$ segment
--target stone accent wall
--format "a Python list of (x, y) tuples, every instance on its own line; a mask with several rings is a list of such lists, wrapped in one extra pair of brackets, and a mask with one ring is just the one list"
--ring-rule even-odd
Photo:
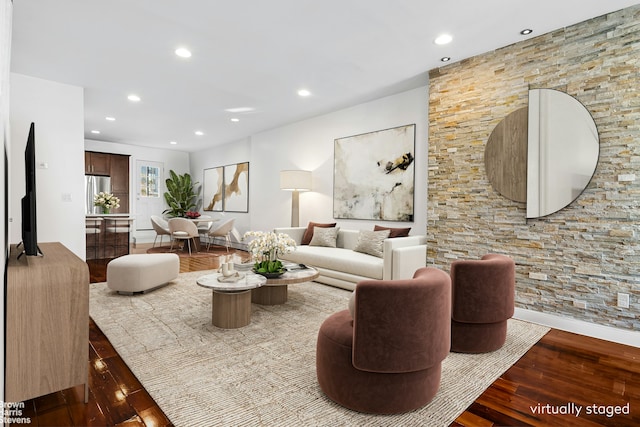
[[(428, 263), (447, 270), (454, 259), (476, 259), (489, 252), (511, 255), (517, 263), (516, 306), (624, 329), (639, 329), (640, 323), (640, 6), (634, 6), (431, 71), (429, 96), (428, 221)], [(511, 112), (528, 104), (528, 88), (551, 88), (561, 90), (579, 99), (594, 117), (600, 135), (600, 159), (594, 176), (584, 193), (571, 205), (552, 215), (534, 220), (526, 220), (525, 204), (506, 199), (494, 191), (487, 179), (484, 166), (484, 147), (494, 127)], [(617, 308), (617, 292), (630, 293), (631, 305), (628, 309)]]

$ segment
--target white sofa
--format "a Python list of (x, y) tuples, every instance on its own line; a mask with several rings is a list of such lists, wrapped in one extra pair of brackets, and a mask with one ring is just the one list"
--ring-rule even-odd
[(382, 259), (378, 257), (359, 252), (353, 251), (358, 241), (359, 231), (339, 229), (337, 239), (336, 248), (304, 245), (300, 246), (306, 227), (275, 228), (275, 233), (285, 233), (295, 240), (297, 245), (296, 250), (292, 253), (280, 255), (283, 260), (307, 265), (316, 268), (321, 275), (314, 281), (350, 290), (353, 290), (359, 281), (369, 279), (379, 279), (386, 280), (411, 278), (417, 269), (426, 266), (426, 236), (415, 236), (388, 238), (384, 241), (384, 255)]

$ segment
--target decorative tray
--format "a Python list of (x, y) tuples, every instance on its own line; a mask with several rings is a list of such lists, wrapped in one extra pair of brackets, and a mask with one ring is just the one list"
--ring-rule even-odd
[(246, 277), (246, 274), (237, 272), (233, 275), (229, 276), (226, 277), (221, 275), (217, 278), (218, 282), (225, 283), (234, 283), (239, 281)]
[(308, 268), (305, 264), (289, 263), (288, 263), (284, 265), (284, 266), (287, 271), (292, 271), (303, 270)]

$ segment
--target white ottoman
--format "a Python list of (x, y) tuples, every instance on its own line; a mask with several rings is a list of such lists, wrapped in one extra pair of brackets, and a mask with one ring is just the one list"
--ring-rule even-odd
[(109, 288), (118, 292), (118, 293), (131, 295), (136, 292), (143, 292), (157, 288), (178, 277), (180, 265), (178, 254), (161, 253), (163, 254), (132, 254), (119, 257), (109, 262), (107, 266), (107, 284)]

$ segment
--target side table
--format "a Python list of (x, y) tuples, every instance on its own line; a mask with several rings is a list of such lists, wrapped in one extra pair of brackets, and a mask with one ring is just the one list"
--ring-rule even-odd
[(235, 282), (222, 282), (217, 279), (224, 277), (219, 273), (215, 273), (199, 277), (196, 281), (198, 285), (212, 290), (212, 324), (218, 327), (228, 329), (239, 328), (250, 324), (251, 306), (251, 290), (262, 286), (267, 282), (265, 277), (249, 272), (237, 274), (245, 275), (241, 279)]

